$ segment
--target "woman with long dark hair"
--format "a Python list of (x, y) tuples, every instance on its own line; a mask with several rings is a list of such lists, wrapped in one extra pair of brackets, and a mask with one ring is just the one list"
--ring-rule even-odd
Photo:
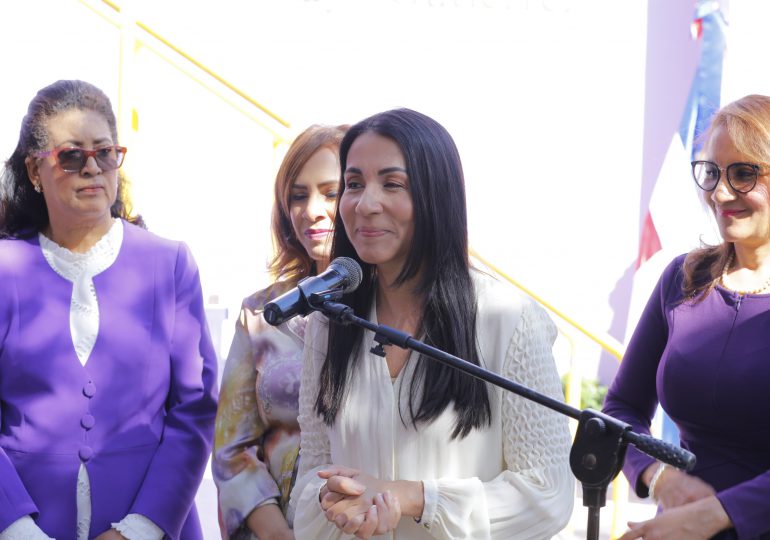
[[(322, 315), (313, 314), (308, 322), (300, 397), (301, 446), (299, 480), (292, 495), (296, 538), (337, 538), (352, 534), (364, 538), (396, 530), (398, 538), (549, 538), (565, 525), (571, 512), (573, 479), (567, 463), (570, 441), (565, 417), (417, 354), (387, 345), (385, 359), (372, 353), (373, 333), (329, 323)], [(464, 179), (459, 155), (450, 134), (434, 120), (413, 110), (399, 109), (377, 114), (354, 125), (343, 139), (340, 151), (342, 174), (332, 257), (347, 256), (359, 261), (365, 275), (361, 286), (342, 300), (361, 316), (411, 334), (431, 345), (556, 397), (563, 397), (550, 349), (557, 331), (540, 306), (493, 277), (471, 267), (468, 254)]]

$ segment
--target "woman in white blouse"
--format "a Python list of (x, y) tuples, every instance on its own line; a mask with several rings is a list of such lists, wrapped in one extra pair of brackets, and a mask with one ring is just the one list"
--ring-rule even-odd
[[(415, 353), (387, 345), (385, 359), (369, 351), (375, 343), (371, 332), (332, 323), (316, 312), (307, 325), (300, 397), (301, 444), (299, 477), (291, 498), (297, 539), (364, 538), (384, 534), (400, 539), (445, 538), (549, 538), (563, 527), (571, 514), (574, 482), (568, 464), (570, 440), (565, 417)], [(343, 299), (357, 314), (415, 336), (429, 344), (554, 397), (563, 397), (550, 349), (557, 331), (543, 309), (508, 285), (469, 266), (464, 181), (459, 155), (450, 135), (440, 124), (419, 112), (401, 109), (377, 114), (354, 125), (342, 141), (340, 155), (343, 174), (332, 255), (356, 258), (365, 272), (361, 287)]]

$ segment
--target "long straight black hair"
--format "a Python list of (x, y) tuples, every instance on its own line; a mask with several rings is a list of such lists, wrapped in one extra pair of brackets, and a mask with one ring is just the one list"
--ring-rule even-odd
[[(404, 156), (414, 211), (414, 235), (407, 259), (393, 285), (401, 285), (419, 275), (414, 293), (423, 303), (420, 333), (426, 343), (480, 366), (475, 327), (477, 306), (470, 270), (467, 235), (467, 218), (464, 181), (460, 157), (453, 140), (444, 127), (426, 115), (407, 109), (397, 109), (374, 115), (354, 125), (343, 138), (340, 149), (341, 170), (344, 176), (349, 150), (356, 139), (364, 133), (373, 132), (396, 142)], [(452, 403), (457, 416), (451, 438), (464, 437), (473, 429), (490, 424), (491, 413), (487, 386), (479, 380), (429, 358), (420, 357), (409, 390), (409, 421), (416, 429), (418, 423), (433, 421)], [(330, 323), (327, 355), (320, 374), (320, 386), (315, 408), (327, 425), (333, 425), (342, 405), (350, 372), (355, 366), (363, 335), (361, 329)], [(341, 216), (336, 212), (332, 259), (341, 256), (353, 258), (361, 265), (364, 277), (359, 288), (343, 299), (360, 316), (367, 316), (373, 304), (377, 288), (376, 267), (361, 261), (345, 232)], [(345, 191), (344, 180), (339, 189), (338, 205)]]

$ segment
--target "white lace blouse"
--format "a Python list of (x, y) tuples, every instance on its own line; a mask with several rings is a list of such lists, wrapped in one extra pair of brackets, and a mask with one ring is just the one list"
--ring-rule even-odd
[[(93, 277), (111, 266), (118, 256), (123, 238), (123, 225), (121, 220), (115, 220), (110, 229), (87, 253), (76, 253), (60, 246), (41, 233), (38, 236), (44, 257), (54, 271), (73, 284), (73, 289), (70, 310), (70, 330), (74, 348), (81, 363), (85, 367), (98, 335), (99, 325), (99, 307)], [(86, 467), (81, 464), (78, 475), (76, 499), (77, 507), (77, 540), (88, 540), (91, 517), (91, 503), (90, 484)], [(140, 514), (130, 514), (118, 523), (112, 524), (115, 529), (130, 540), (160, 540), (165, 533), (150, 520)], [(43, 540), (49, 538), (35, 523), (31, 517), (27, 516), (16, 521), (0, 533), (0, 540)]]
[[(486, 429), (475, 429), (463, 439), (450, 439), (455, 416), (451, 406), (435, 421), (412, 428), (408, 421), (408, 390), (418, 356), (415, 352), (392, 383), (385, 359), (369, 352), (374, 335), (366, 330), (356, 367), (351, 375), (341, 410), (333, 426), (328, 428), (314, 412), (320, 370), (326, 353), (327, 321), (318, 313), (312, 315), (307, 326), (300, 396), (301, 451), (298, 479), (293, 492), (290, 512), (297, 540), (352, 538), (327, 521), (317, 498), (324, 481), (315, 473), (331, 463), (349, 466), (386, 480), (422, 480), (424, 488), (424, 510), (419, 523), (403, 517), (391, 538), (402, 540), (437, 539), (499, 539), (550, 538), (565, 526), (572, 512), (574, 481), (568, 462), (570, 439), (566, 417), (525, 399), (496, 388), (489, 392), (493, 423)], [(543, 309), (513, 288), (477, 271), (473, 273), (478, 299), (477, 335), (482, 366), (552, 397), (564, 399), (551, 351), (556, 334), (555, 326)], [(376, 307), (369, 317), (375, 321)]]

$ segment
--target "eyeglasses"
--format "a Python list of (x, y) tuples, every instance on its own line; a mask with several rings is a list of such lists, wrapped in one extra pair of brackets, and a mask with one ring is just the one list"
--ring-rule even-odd
[(93, 157), (99, 167), (103, 171), (110, 171), (120, 168), (123, 162), (127, 148), (115, 145), (90, 150), (74, 147), (62, 147), (34, 153), (35, 157), (45, 157), (52, 155), (61, 169), (65, 172), (73, 173), (81, 171), (85, 166), (89, 157)]
[(693, 176), (698, 186), (705, 191), (713, 191), (716, 187), (721, 177), (721, 171), (725, 171), (728, 184), (737, 192), (745, 194), (751, 191), (756, 185), (759, 176), (762, 175), (760, 166), (756, 164), (740, 162), (732, 163), (725, 168), (721, 168), (715, 163), (708, 161), (691, 161)]

